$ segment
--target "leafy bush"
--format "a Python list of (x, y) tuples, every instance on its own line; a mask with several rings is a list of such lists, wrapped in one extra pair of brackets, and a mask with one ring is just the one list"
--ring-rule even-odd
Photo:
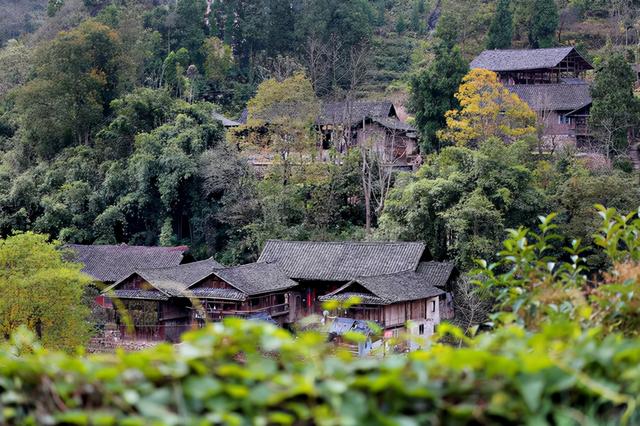
[(614, 209), (597, 205), (602, 224), (594, 237), (595, 246), (600, 247), (611, 268), (608, 272), (602, 270), (590, 278), (586, 264), (585, 253), (589, 251), (578, 239), (562, 247), (565, 256), (554, 256), (557, 246), (561, 245), (563, 238), (555, 233), (554, 214), (540, 218), (541, 223), (539, 232), (523, 228), (509, 231), (510, 236), (504, 243), (504, 249), (499, 253), (500, 259), (494, 263), (480, 262), (482, 268), (474, 272), (484, 277), (476, 283), (493, 295), (496, 301), (494, 320), (499, 323), (517, 322), (530, 330), (539, 328), (543, 324), (556, 321), (573, 321), (581, 324), (585, 331), (592, 330), (616, 331), (629, 335), (637, 336), (640, 323), (640, 264), (640, 241), (638, 237), (640, 230), (640, 209), (625, 215), (620, 214)]
[(640, 340), (638, 336), (638, 263), (640, 256), (638, 211), (625, 216), (600, 206), (603, 225), (594, 239), (614, 265), (603, 281), (585, 275), (580, 241), (573, 241), (566, 249), (566, 259), (551, 256), (562, 237), (556, 235), (552, 216), (542, 218), (539, 233), (526, 229), (512, 230), (499, 261), (482, 269), (484, 289), (495, 295), (498, 302), (492, 331), (469, 336), (461, 329), (443, 322), (431, 342), (422, 342), (429, 350), (376, 358), (353, 358), (348, 349), (332, 347), (319, 332), (304, 332), (294, 335), (271, 324), (232, 319), (186, 334), (181, 345), (164, 344), (142, 352), (108, 355), (76, 356), (44, 350), (25, 329), (0, 348), (0, 420), (3, 424), (182, 425), (226, 424), (233, 425), (314, 425), (525, 424), (590, 425), (640, 422), (637, 406), (640, 393)]
[(178, 425), (223, 424), (237, 425), (264, 424), (372, 425), (548, 423), (563, 424), (596, 424), (601, 422), (640, 421), (635, 407), (640, 389), (640, 342), (612, 334), (602, 340), (569, 322), (547, 325), (534, 334), (514, 325), (472, 338), (464, 338), (460, 330), (446, 325), (440, 330), (464, 339), (464, 348), (436, 344), (428, 351), (377, 359), (352, 359), (350, 354), (330, 349), (319, 334), (307, 333), (296, 337), (272, 325), (240, 320), (229, 320), (186, 335), (184, 343), (173, 347), (167, 344), (142, 352), (82, 358), (47, 352), (33, 345), (28, 334), (19, 334), (0, 354), (2, 422), (6, 424), (119, 424), (136, 425), (159, 424)]

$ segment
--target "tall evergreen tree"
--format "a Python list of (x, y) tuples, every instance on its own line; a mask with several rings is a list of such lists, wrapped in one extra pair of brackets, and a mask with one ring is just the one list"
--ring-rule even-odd
[(201, 51), (201, 48), (206, 37), (204, 19), (206, 8), (206, 1), (202, 0), (184, 0), (177, 3), (175, 14), (175, 34), (176, 44), (175, 49), (184, 48), (189, 51), (191, 62), (201, 67), (205, 57)]
[(633, 91), (635, 80), (634, 72), (622, 53), (614, 53), (598, 67), (594, 83), (591, 88), (593, 101), (590, 119), (590, 124), (598, 141), (607, 155), (614, 153), (619, 149), (626, 148), (628, 130), (640, 123), (640, 101), (634, 96)]
[(499, 0), (494, 17), (490, 26), (487, 41), (487, 49), (506, 49), (511, 47), (513, 32), (513, 28), (512, 15), (510, 9), (510, 0)]
[(422, 135), (421, 148), (424, 153), (439, 149), (439, 143), (435, 133), (446, 126), (445, 113), (460, 106), (454, 96), (464, 76), (468, 70), (467, 62), (463, 58), (459, 47), (455, 46), (457, 35), (453, 26), (446, 24), (450, 21), (446, 17), (439, 23), (436, 34), (440, 39), (436, 51), (436, 58), (428, 67), (412, 77), (411, 82), (411, 95), (410, 104), (416, 116), (416, 124)]
[(555, 46), (555, 34), (559, 21), (559, 16), (557, 6), (554, 0), (534, 0), (531, 17), (529, 23), (529, 45), (533, 48), (545, 48)]

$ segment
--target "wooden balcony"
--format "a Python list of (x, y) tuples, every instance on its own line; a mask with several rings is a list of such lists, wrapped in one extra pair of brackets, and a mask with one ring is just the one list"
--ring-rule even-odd
[(272, 317), (276, 317), (289, 314), (290, 308), (288, 302), (283, 304), (275, 305), (266, 307), (247, 310), (232, 310), (214, 309), (210, 306), (206, 307), (206, 312), (209, 319), (213, 321), (219, 321), (226, 317), (239, 317), (243, 318), (256, 313), (266, 313)]

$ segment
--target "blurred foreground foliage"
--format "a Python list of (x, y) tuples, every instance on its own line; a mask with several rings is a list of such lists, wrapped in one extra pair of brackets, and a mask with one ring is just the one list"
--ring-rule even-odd
[[(181, 345), (164, 344), (141, 352), (83, 356), (48, 351), (24, 328), (0, 348), (0, 424), (155, 425), (441, 425), (492, 424), (565, 425), (640, 424), (640, 340), (638, 336), (638, 275), (640, 218), (637, 211), (626, 215), (598, 206), (603, 225), (593, 239), (611, 264), (610, 271), (590, 276), (583, 267), (585, 250), (576, 240), (563, 249), (563, 237), (555, 233), (554, 216), (541, 217), (540, 230), (513, 229), (496, 264), (480, 263), (478, 287), (496, 302), (485, 331), (460, 329), (447, 323), (440, 324), (436, 335), (426, 344), (427, 350), (381, 357), (354, 358), (348, 350), (326, 343), (326, 335), (309, 330), (295, 335), (268, 323), (229, 319), (186, 334)], [(362, 336), (344, 336), (357, 342)]]
[(186, 335), (184, 343), (176, 346), (165, 344), (143, 352), (81, 357), (46, 351), (34, 346), (29, 333), (14, 335), (12, 346), (6, 346), (0, 354), (2, 424), (187, 425), (221, 424), (238, 425), (295, 424), (342, 425), (495, 424), (596, 424), (640, 421), (636, 408), (640, 385), (640, 341), (613, 334), (604, 337), (596, 330), (582, 330), (578, 324), (566, 321), (549, 324), (532, 334), (516, 324), (469, 339), (460, 330), (446, 325), (439, 330), (462, 339), (462, 347), (435, 343), (429, 351), (375, 358), (355, 358), (328, 345), (320, 335), (309, 332), (296, 337), (272, 325), (240, 320), (229, 320)]

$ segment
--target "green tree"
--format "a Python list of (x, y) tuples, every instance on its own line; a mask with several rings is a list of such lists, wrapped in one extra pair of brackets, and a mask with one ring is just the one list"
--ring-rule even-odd
[(640, 101), (634, 95), (635, 74), (622, 53), (613, 53), (598, 66), (595, 79), (591, 89), (593, 101), (589, 122), (605, 154), (608, 158), (616, 153), (627, 149), (629, 137), (628, 132), (640, 122)]
[(268, 37), (267, 49), (271, 56), (282, 55), (291, 52), (296, 52), (298, 41), (296, 30), (298, 16), (296, 12), (297, 3), (286, 0), (269, 0), (268, 27), (267, 29)]
[(117, 96), (119, 73), (119, 61), (121, 45), (118, 35), (108, 27), (93, 21), (87, 21), (72, 31), (60, 33), (53, 41), (42, 46), (35, 54), (35, 78), (19, 89), (17, 99), (17, 106), (27, 143), (34, 146), (37, 153), (49, 158), (65, 146), (89, 143), (92, 136), (109, 110), (109, 104)]
[(0, 317), (0, 332), (6, 339), (21, 326), (26, 326), (38, 335), (45, 346), (55, 349), (72, 350), (86, 343), (89, 335), (86, 320), (89, 311), (82, 303), (82, 294), (90, 279), (80, 272), (82, 265), (66, 262), (57, 244), (47, 242), (47, 236), (30, 233), (12, 235), (5, 239), (0, 239)]
[[(593, 205), (602, 204), (624, 211), (631, 211), (640, 206), (640, 190), (637, 186), (633, 175), (609, 170), (592, 174), (583, 166), (577, 164), (570, 167), (566, 173), (559, 172), (558, 183), (556, 187), (548, 191), (551, 197), (551, 210), (558, 213), (557, 222), (559, 231), (565, 235), (570, 235), (581, 240), (587, 248), (593, 245), (593, 236), (600, 225), (598, 217), (593, 214)], [(606, 260), (602, 254), (591, 251), (585, 254), (587, 265), (591, 270), (607, 268)]]
[(436, 28), (436, 35), (434, 49), (435, 57), (426, 68), (421, 69), (411, 77), (411, 95), (409, 103), (411, 108), (415, 114), (417, 127), (422, 132), (421, 149), (426, 153), (440, 148), (439, 140), (436, 136), (437, 132), (446, 126), (445, 114), (448, 110), (459, 108), (459, 103), (454, 96), (464, 76), (468, 70), (468, 66), (462, 55), (461, 51), (457, 45), (458, 33), (456, 22), (452, 15), (445, 14), (440, 19)]
[(13, 89), (23, 84), (28, 81), (29, 75), (32, 71), (31, 60), (31, 50), (24, 44), (15, 40), (10, 40), (5, 47), (0, 50), (0, 100), (4, 99), (7, 94)]
[(207, 6), (206, 0), (182, 0), (176, 3), (175, 16), (175, 46), (176, 50), (183, 48), (189, 52), (189, 56), (188, 65), (192, 63), (201, 68), (204, 61), (204, 56), (201, 48), (205, 40), (206, 36), (204, 20)]
[(363, 0), (355, 0), (347, 2), (338, 0), (304, 0), (303, 5), (300, 28), (307, 37), (312, 37), (328, 43), (335, 36), (335, 42), (341, 44), (346, 51), (370, 37), (373, 29), (374, 11), (369, 1)]
[(487, 38), (487, 49), (506, 49), (511, 47), (513, 32), (513, 23), (510, 8), (510, 0), (499, 0), (497, 4), (496, 11), (490, 26)]
[(210, 80), (219, 84), (226, 79), (234, 63), (234, 59), (232, 50), (230, 46), (225, 44), (221, 40), (216, 37), (212, 37), (205, 40), (202, 48), (205, 55), (204, 68), (205, 76)]
[(559, 21), (558, 9), (555, 0), (533, 0), (533, 5), (529, 22), (529, 44), (531, 48), (546, 48), (554, 46), (556, 43), (555, 36)]
[(507, 146), (498, 140), (492, 139), (480, 145), (479, 151), (455, 147), (448, 147), (428, 158), (425, 165), (414, 175), (401, 177), (389, 195), (380, 222), (380, 235), (386, 238), (424, 241), (438, 259), (454, 258), (462, 268), (471, 268), (478, 257), (493, 258), (504, 235), (505, 228), (533, 223), (539, 211), (544, 211), (546, 204), (546, 196), (536, 187), (531, 166), (528, 162), (530, 148), (524, 143), (517, 143)]
[(134, 146), (134, 139), (137, 134), (143, 132), (149, 132), (173, 118), (175, 111), (175, 102), (171, 97), (168, 91), (161, 89), (155, 90), (147, 88), (138, 88), (120, 98), (113, 101), (111, 107), (115, 116), (111, 122), (96, 135), (96, 147), (100, 150), (100, 159), (116, 159), (125, 158), (133, 152)]
[(417, 126), (422, 135), (421, 142), (421, 151), (429, 152), (440, 147), (436, 134), (440, 130), (446, 126), (445, 113), (450, 110), (459, 108), (458, 101), (454, 96), (464, 76), (468, 70), (468, 66), (458, 47), (448, 48), (443, 44), (436, 48), (436, 56), (426, 69), (421, 70), (411, 78), (411, 92), (410, 105), (415, 114)]
[(185, 88), (186, 72), (188, 68), (190, 60), (189, 51), (185, 48), (179, 48), (176, 52), (172, 51), (166, 57), (163, 64), (163, 80), (164, 86), (170, 88), (179, 98), (184, 92)]
[(406, 21), (403, 15), (400, 15), (397, 20), (395, 28), (397, 33), (399, 34), (403, 34), (406, 30), (407, 26)]
[(301, 72), (280, 82), (273, 78), (261, 83), (254, 98), (248, 102), (248, 119), (246, 124), (232, 131), (230, 136), (248, 152), (265, 151), (272, 155), (276, 165), (281, 166), (281, 174), (283, 182), (287, 182), (292, 174), (292, 163), (295, 155), (299, 161), (304, 158), (309, 159), (316, 142), (315, 135), (312, 130), (313, 122), (318, 115), (320, 106), (310, 81)]

